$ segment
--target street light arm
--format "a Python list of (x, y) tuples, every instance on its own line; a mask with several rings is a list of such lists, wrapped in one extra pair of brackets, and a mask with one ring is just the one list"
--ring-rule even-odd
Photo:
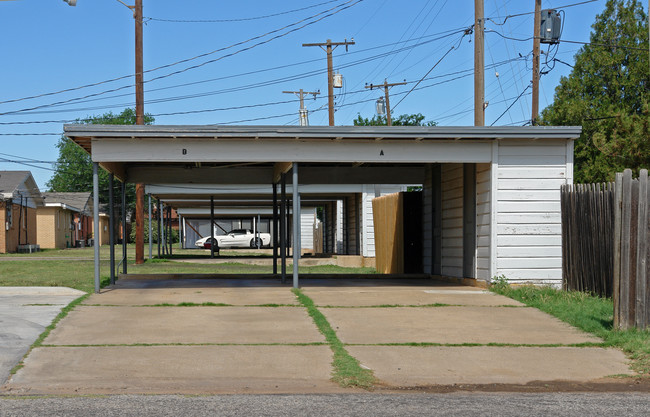
[[(131, 10), (135, 10), (135, 6), (131, 6), (125, 3), (124, 1), (120, 0), (115, 0), (117, 1), (125, 6)], [(62, 0), (65, 2), (70, 6), (76, 6), (76, 4), (77, 0)]]

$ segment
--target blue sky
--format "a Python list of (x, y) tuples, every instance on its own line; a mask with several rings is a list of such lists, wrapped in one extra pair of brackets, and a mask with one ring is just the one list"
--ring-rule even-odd
[[(302, 43), (353, 40), (357, 43), (347, 49), (340, 47), (334, 51), (334, 68), (344, 76), (344, 87), (336, 92), (336, 125), (351, 125), (356, 116), (372, 117), (380, 91), (364, 89), (365, 83), (409, 82), (390, 91), (394, 115), (420, 113), (442, 125), (473, 125), (473, 35), (462, 35), (474, 20), (474, 0), (314, 0), (292, 1), (144, 0), (144, 57), (145, 77), (145, 111), (155, 116), (156, 124), (246, 124), (287, 125), (298, 124), (298, 98), (281, 92), (287, 90), (321, 91), (320, 97), (306, 100), (311, 125), (327, 125), (327, 102), (326, 53), (317, 47), (301, 47)], [(0, 170), (30, 169), (42, 191), (53, 172), (1, 160), (21, 160), (54, 161), (58, 154), (55, 146), (64, 121), (121, 110), (134, 104), (133, 70), (134, 66), (134, 23), (131, 11), (116, 0), (78, 0), (75, 8), (60, 0), (0, 0), (0, 30), (2, 34), (2, 64), (0, 68)], [(487, 108), (486, 125), (524, 124), (530, 117), (530, 89), (517, 99), (530, 83), (532, 40), (519, 41), (505, 38), (530, 39), (533, 26), (533, 0), (485, 0), (486, 31), (485, 74)], [(565, 8), (563, 40), (588, 41), (591, 24), (606, 2), (602, 0)], [(550, 104), (560, 77), (569, 73), (569, 66), (555, 61), (555, 67), (541, 78), (540, 109)], [(565, 43), (559, 45), (556, 57), (570, 65), (580, 45)], [(542, 8), (554, 8), (577, 3), (581, 0), (543, 0)], [(428, 76), (410, 94), (406, 93), (431, 70)], [(156, 68), (200, 56), (204, 56), (161, 69)], [(447, 53), (432, 71), (431, 67)], [(79, 88), (97, 82), (98, 86)]]

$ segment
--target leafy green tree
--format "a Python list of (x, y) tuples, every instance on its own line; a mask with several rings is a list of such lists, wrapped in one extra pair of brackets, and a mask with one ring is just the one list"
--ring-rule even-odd
[[(434, 126), (438, 123), (432, 121), (424, 122), (425, 117), (421, 113), (408, 115), (404, 114), (392, 119), (392, 126)], [(382, 116), (374, 115), (371, 119), (365, 118), (360, 115), (352, 122), (356, 126), (387, 126), (387, 120), (386, 116)]]
[[(152, 223), (152, 242), (157, 244), (159, 239), (158, 230), (158, 220), (154, 220)], [(144, 219), (144, 239), (146, 245), (149, 239), (149, 219)], [(171, 243), (179, 243), (179, 233), (176, 229), (172, 229)], [(130, 240), (134, 243), (136, 232), (135, 227), (132, 227), (130, 233)], [(165, 229), (164, 233), (166, 234), (169, 232)], [(169, 236), (166, 237), (169, 243)]]
[[(59, 155), (55, 166), (56, 172), (47, 183), (50, 191), (61, 192), (93, 192), (92, 167), (92, 161), (89, 154), (63, 135), (56, 145), (59, 151)], [(135, 110), (128, 108), (116, 115), (111, 112), (81, 120), (77, 120), (76, 123), (83, 124), (110, 124), (131, 125), (135, 124)], [(99, 173), (99, 196), (100, 204), (107, 204), (109, 200), (109, 174), (100, 168)], [(133, 212), (135, 205), (135, 184), (127, 184), (127, 210)], [(121, 183), (115, 180), (114, 195), (119, 202)], [(153, 124), (154, 118), (145, 114), (145, 124)]]
[(562, 78), (555, 92), (554, 103), (543, 110), (541, 124), (550, 125), (583, 126), (583, 132), (575, 144), (575, 182), (598, 182), (612, 180), (615, 173), (625, 168), (637, 170), (641, 167), (648, 167), (648, 105), (650, 101), (650, 73), (648, 61), (648, 18), (638, 0), (608, 0), (602, 13), (597, 15), (590, 38), (590, 44), (583, 46), (575, 56), (575, 64), (570, 76)]

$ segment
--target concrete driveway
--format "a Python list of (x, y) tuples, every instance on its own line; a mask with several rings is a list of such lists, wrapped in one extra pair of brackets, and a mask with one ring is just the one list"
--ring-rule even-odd
[[(92, 295), (66, 317), (39, 347), (32, 351), (21, 368), (3, 388), (5, 394), (176, 393), (310, 393), (351, 392), (331, 382), (333, 354), (330, 346), (290, 289), (274, 280), (235, 279), (141, 280), (127, 278), (98, 294)], [(534, 381), (599, 381), (612, 374), (631, 374), (625, 356), (618, 350), (582, 346), (599, 340), (537, 310), (523, 306), (516, 301), (475, 288), (448, 285), (429, 280), (312, 279), (304, 277), (302, 292), (313, 300), (347, 350), (378, 378), (378, 386), (391, 388), (460, 384), (524, 384)]]
[(18, 364), (33, 343), (65, 306), (85, 293), (74, 289), (57, 287), (0, 287), (0, 381), (4, 382), (9, 376), (10, 371)]

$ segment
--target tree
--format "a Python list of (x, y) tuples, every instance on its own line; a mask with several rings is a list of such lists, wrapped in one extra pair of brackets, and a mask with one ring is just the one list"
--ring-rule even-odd
[(568, 77), (563, 77), (555, 91), (554, 102), (543, 111), (541, 125), (582, 125), (583, 132), (575, 144), (575, 182), (598, 182), (612, 180), (616, 172), (626, 168), (638, 169), (648, 165), (648, 146), (647, 126), (644, 135), (642, 126), (648, 124), (648, 105), (650, 101), (650, 73), (648, 61), (648, 18), (638, 0), (608, 0), (602, 13), (597, 16), (590, 37), (590, 43), (582, 47), (576, 55), (574, 68)]
[[(47, 183), (50, 191), (61, 192), (93, 192), (92, 167), (92, 161), (90, 155), (63, 135), (56, 145), (59, 151), (59, 155), (55, 166), (56, 172)], [(77, 120), (76, 123), (83, 124), (110, 124), (131, 125), (135, 124), (135, 110), (128, 108), (116, 116), (111, 112), (81, 120)], [(107, 204), (109, 200), (109, 176), (107, 172), (99, 169), (99, 200), (101, 204)], [(135, 184), (127, 184), (127, 210), (133, 212), (135, 205)], [(114, 194), (120, 197), (120, 181), (115, 181)], [(145, 124), (153, 124), (154, 118), (149, 115), (145, 115)]]
[[(425, 117), (421, 113), (408, 115), (404, 114), (395, 119), (392, 120), (392, 126), (434, 126), (438, 123), (432, 121), (424, 122)], [(354, 126), (387, 126), (387, 117), (374, 115), (371, 119), (364, 118), (359, 114), (357, 118), (353, 122)]]

